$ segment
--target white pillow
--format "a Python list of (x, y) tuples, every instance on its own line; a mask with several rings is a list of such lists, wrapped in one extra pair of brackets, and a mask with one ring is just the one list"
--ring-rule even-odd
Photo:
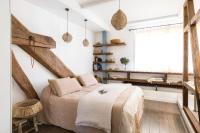
[(83, 74), (85, 75), (80, 75), (79, 77), (79, 81), (80, 81), (82, 85), (88, 87), (89, 86), (98, 84), (98, 82), (94, 76), (92, 75), (94, 74)]
[(53, 80), (48, 80), (50, 87), (51, 87), (54, 94), (61, 97), (61, 96), (72, 93), (78, 91), (82, 89), (82, 87), (79, 83), (76, 78), (63, 78), (59, 79)]

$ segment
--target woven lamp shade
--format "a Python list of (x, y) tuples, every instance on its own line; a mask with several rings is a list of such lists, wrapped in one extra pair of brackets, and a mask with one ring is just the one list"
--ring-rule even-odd
[(72, 35), (69, 33), (67, 32), (63, 34), (62, 39), (65, 41), (63, 42), (70, 43), (72, 40)]
[(83, 42), (83, 46), (87, 47), (89, 45), (89, 41), (86, 39), (84, 39)]
[(127, 18), (124, 12), (120, 9), (113, 15), (113, 16), (111, 20), (111, 23), (116, 30), (120, 30), (124, 28), (127, 24)]
[(27, 118), (31, 117), (35, 115), (41, 111), (42, 111), (42, 105), (39, 100), (33, 99), (29, 100), (28, 100), (21, 102), (20, 102), (14, 105), (13, 110), (13, 118)]

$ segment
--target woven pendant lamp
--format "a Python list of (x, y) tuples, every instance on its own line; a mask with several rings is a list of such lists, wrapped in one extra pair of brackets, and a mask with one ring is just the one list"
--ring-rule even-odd
[(89, 45), (89, 42), (86, 37), (87, 25), (87, 21), (89, 20), (85, 19), (84, 22), (85, 20), (85, 38), (82, 43), (83, 43), (83, 46), (86, 47)]
[(125, 14), (120, 8), (120, 0), (119, 1), (119, 10), (112, 16), (111, 23), (113, 27), (117, 30), (122, 30), (127, 24), (127, 18)]
[(63, 42), (70, 43), (72, 40), (72, 36), (68, 31), (68, 20), (69, 14), (68, 16), (69, 9), (68, 8), (64, 9), (67, 11), (67, 32), (63, 34), (62, 39), (65, 41)]

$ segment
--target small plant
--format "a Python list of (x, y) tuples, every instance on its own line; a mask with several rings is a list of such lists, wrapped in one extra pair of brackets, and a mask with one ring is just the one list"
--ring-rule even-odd
[(121, 64), (125, 65), (125, 69), (126, 71), (126, 66), (129, 62), (129, 59), (125, 57), (124, 57), (120, 58), (120, 60)]

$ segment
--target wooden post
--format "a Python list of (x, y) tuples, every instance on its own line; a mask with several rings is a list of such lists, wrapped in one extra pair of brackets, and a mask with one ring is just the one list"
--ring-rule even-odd
[[(183, 56), (183, 82), (187, 82), (188, 80), (188, 31), (184, 31), (183, 36), (184, 47), (183, 50), (184, 55)], [(188, 107), (188, 89), (183, 86), (183, 106)], [(188, 11), (187, 7), (187, 3), (183, 10), (184, 22), (183, 26), (184, 30), (185, 28), (188, 24), (188, 18), (187, 9)]]
[[(199, 122), (200, 120), (200, 101), (199, 97), (200, 91), (200, 59), (199, 46), (197, 32), (197, 28), (196, 23), (195, 23), (190, 26), (191, 41), (192, 51), (193, 66), (194, 70), (194, 75), (195, 89), (195, 93), (197, 101), (198, 108)], [(190, 24), (192, 19), (195, 15), (194, 7), (194, 3), (193, 0), (188, 0), (188, 13)]]
[(198, 40), (197, 32), (197, 28), (196, 24), (199, 19), (199, 12), (195, 15), (194, 7), (194, 3), (193, 0), (186, 0), (185, 4), (184, 5), (184, 59), (183, 78), (183, 82), (189, 81), (188, 80), (188, 34), (190, 33), (191, 46), (193, 63), (194, 76), (195, 90), (195, 94), (197, 102), (198, 107), (198, 111), (199, 121), (195, 118), (191, 111), (188, 107), (188, 89), (187, 91), (185, 86), (183, 89), (183, 106), (185, 113), (194, 129), (196, 133), (200, 133), (200, 127), (199, 123), (200, 119), (200, 101), (199, 97), (200, 91), (200, 56)]

